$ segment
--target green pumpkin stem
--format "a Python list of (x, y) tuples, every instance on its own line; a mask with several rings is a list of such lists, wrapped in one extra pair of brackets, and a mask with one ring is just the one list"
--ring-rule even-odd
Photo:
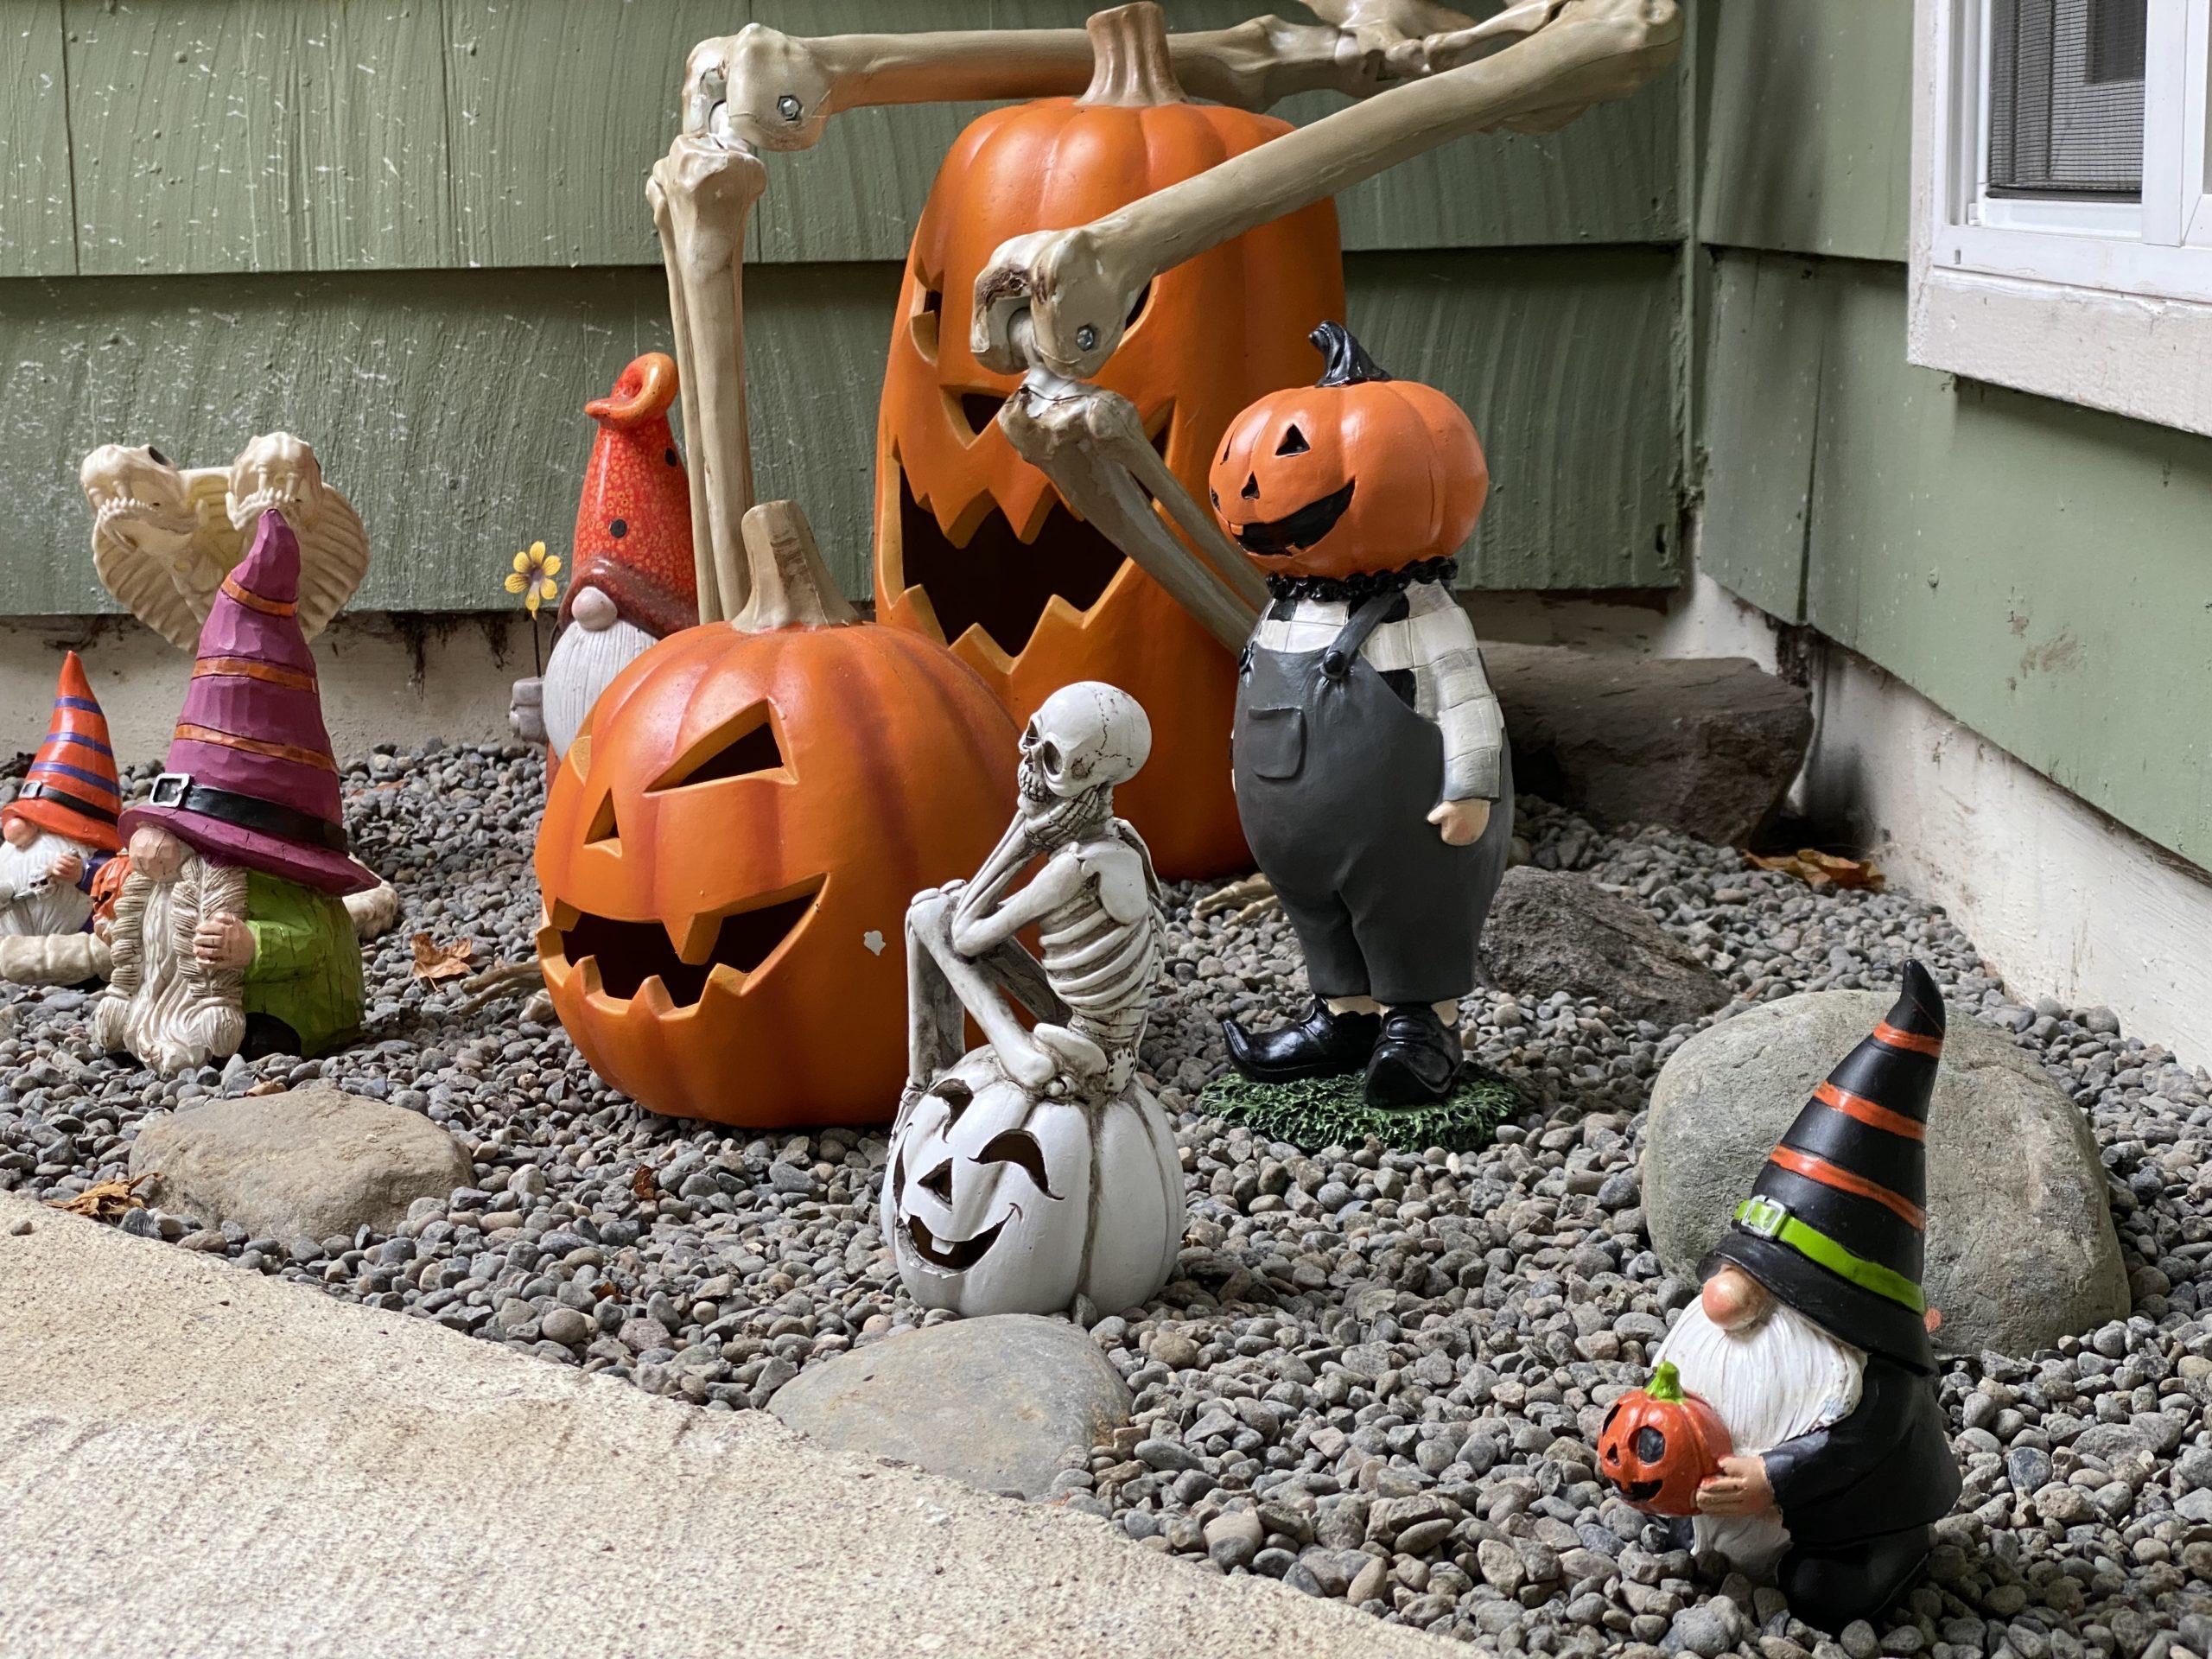
[(1677, 1368), (1672, 1361), (1662, 1361), (1657, 1366), (1645, 1391), (1649, 1398), (1656, 1402), (1669, 1404), (1681, 1403), (1684, 1396)]
[(1309, 334), (1310, 342), (1324, 353), (1325, 371), (1317, 385), (1327, 388), (1389, 380), (1393, 378), (1376, 364), (1344, 323), (1325, 321)]

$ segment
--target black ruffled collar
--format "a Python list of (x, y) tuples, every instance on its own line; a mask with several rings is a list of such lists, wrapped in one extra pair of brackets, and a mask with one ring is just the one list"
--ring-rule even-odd
[(1389, 571), (1357, 573), (1343, 577), (1316, 575), (1268, 575), (1266, 579), (1270, 595), (1277, 601), (1343, 601), (1354, 606), (1378, 594), (1397, 592), (1421, 582), (1450, 583), (1457, 577), (1457, 560), (1449, 556), (1419, 561)]

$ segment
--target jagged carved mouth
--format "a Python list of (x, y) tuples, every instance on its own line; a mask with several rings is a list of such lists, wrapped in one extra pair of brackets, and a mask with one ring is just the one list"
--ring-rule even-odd
[(965, 1242), (939, 1240), (918, 1217), (909, 1217), (906, 1230), (909, 1241), (917, 1254), (931, 1265), (949, 1271), (960, 1272), (972, 1268), (988, 1253), (1014, 1215), (1019, 1213), (1017, 1209)]
[(815, 910), (824, 878), (817, 878), (799, 892), (721, 916), (700, 960), (689, 960), (676, 947), (666, 927), (658, 922), (627, 922), (557, 906), (552, 919), (565, 958), (582, 976), (586, 989), (620, 1001), (636, 998), (658, 983), (677, 1009), (696, 1006), (709, 982), (720, 974), (740, 990), (747, 976), (763, 969), (804, 926)]
[(1648, 1503), (1660, 1494), (1663, 1483), (1658, 1479), (1625, 1483), (1618, 1483), (1624, 1497), (1633, 1504)]
[(1261, 556), (1281, 557), (1313, 546), (1333, 530), (1351, 505), (1356, 481), (1348, 481), (1341, 489), (1278, 519), (1241, 525), (1233, 529), (1234, 538), (1246, 551)]
[[(972, 629), (980, 630), (1001, 653), (1014, 658), (1026, 649), (1049, 606), (1058, 598), (1080, 614), (1096, 604), (1127, 560), (1116, 543), (1068, 509), (1054, 494), (1035, 533), (1025, 541), (994, 499), (965, 539), (956, 541), (941, 528), (931, 506), (917, 497), (903, 466), (899, 464), (899, 585), (922, 590), (947, 644), (957, 642)], [(979, 433), (987, 429), (1001, 399), (969, 394), (961, 399), (966, 421)], [(1173, 428), (1172, 417), (1163, 422), (1150, 441), (1164, 460)]]

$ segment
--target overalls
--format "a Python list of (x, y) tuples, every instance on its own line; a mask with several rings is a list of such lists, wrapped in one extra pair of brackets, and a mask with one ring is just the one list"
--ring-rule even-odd
[(1270, 878), (1304, 949), (1312, 991), (1328, 999), (1370, 996), (1387, 1007), (1433, 1003), (1463, 997), (1476, 983), (1478, 936), (1507, 861), (1514, 799), (1509, 755), (1501, 757), (1500, 792), (1483, 835), (1468, 846), (1450, 847), (1427, 817), (1438, 803), (1443, 779), (1443, 734), (1413, 708), (1361, 654), (1374, 628), (1406, 610), (1402, 594), (1386, 591), (1358, 603), (1332, 644), (1321, 651), (1279, 652), (1247, 645), (1240, 667), (1232, 760), (1240, 821), (1260, 868)]

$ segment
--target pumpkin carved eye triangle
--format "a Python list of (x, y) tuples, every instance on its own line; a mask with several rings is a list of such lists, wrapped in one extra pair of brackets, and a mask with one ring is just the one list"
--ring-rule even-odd
[(785, 782), (793, 781), (776, 734), (773, 712), (766, 703), (754, 704), (685, 750), (645, 791), (657, 794), (733, 779), (773, 774)]
[(1303, 454), (1310, 452), (1310, 443), (1298, 425), (1293, 423), (1287, 429), (1274, 452), (1277, 456)]

